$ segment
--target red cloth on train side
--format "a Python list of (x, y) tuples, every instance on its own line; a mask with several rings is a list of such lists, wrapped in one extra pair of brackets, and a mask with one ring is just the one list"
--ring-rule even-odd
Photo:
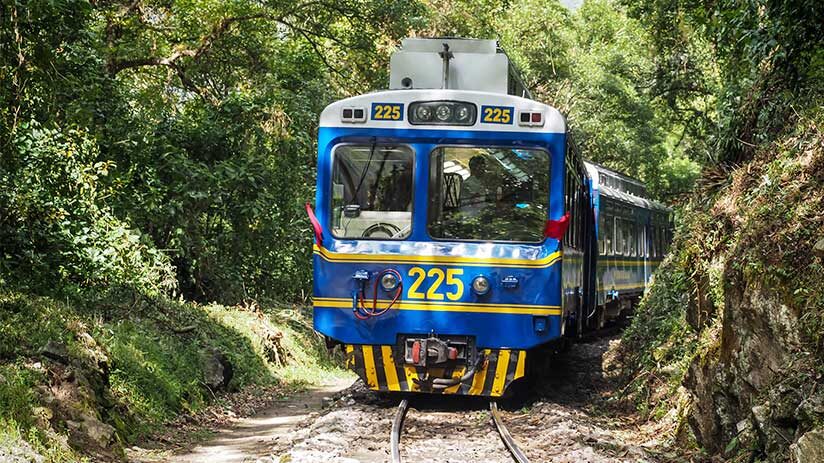
[(570, 220), (570, 214), (568, 211), (561, 219), (557, 220), (547, 220), (543, 236), (559, 240), (563, 237), (569, 226)]
[(305, 206), (308, 215), (313, 228), (316, 244), (321, 247), (322, 244), (322, 229), (320, 224), (312, 208), (310, 203), (307, 202)]

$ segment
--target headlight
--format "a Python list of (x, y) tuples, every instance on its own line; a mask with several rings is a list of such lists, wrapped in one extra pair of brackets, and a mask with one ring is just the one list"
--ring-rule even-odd
[(478, 295), (483, 295), (489, 292), (490, 288), (490, 283), (487, 277), (481, 275), (474, 278), (472, 282), (472, 290)]
[(452, 115), (452, 109), (448, 106), (446, 104), (442, 104), (437, 107), (436, 114), (437, 119), (442, 122), (448, 122)]
[(409, 122), (414, 125), (446, 125), (471, 126), (475, 124), (477, 113), (477, 108), (475, 104), (467, 102), (449, 101), (419, 101), (417, 102), (412, 102), (409, 107)]
[(381, 278), (380, 283), (382, 287), (386, 291), (390, 291), (394, 290), (398, 287), (399, 281), (394, 273), (385, 273)]
[(456, 111), (456, 115), (455, 117), (457, 121), (462, 122), (467, 121), (469, 118), (471, 114), (469, 108), (466, 106), (460, 106)]
[(420, 121), (429, 121), (432, 117), (432, 111), (431, 107), (422, 105), (416, 108), (414, 114), (416, 119)]

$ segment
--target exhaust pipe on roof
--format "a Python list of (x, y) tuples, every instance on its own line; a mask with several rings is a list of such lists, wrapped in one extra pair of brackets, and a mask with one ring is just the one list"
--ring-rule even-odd
[(442, 89), (448, 89), (449, 71), (449, 62), (454, 56), (450, 49), (449, 45), (446, 43), (442, 43), (443, 49), (439, 54), (443, 60), (442, 75)]

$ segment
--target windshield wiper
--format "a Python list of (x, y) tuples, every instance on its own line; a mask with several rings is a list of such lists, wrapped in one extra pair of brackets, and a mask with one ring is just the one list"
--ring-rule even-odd
[(352, 197), (353, 203), (347, 204), (344, 207), (345, 216), (352, 218), (359, 216), (361, 207), (358, 201), (358, 195), (368, 172), (368, 170), (374, 155), (376, 147), (376, 140), (374, 137), (370, 147), (370, 154), (360, 176), (357, 186)]

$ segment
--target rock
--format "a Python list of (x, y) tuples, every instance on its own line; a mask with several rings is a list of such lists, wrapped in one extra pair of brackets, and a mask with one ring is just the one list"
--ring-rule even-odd
[(813, 247), (813, 253), (818, 256), (820, 257), (824, 257), (824, 238), (818, 240)]
[(54, 415), (52, 410), (46, 407), (36, 407), (31, 410), (31, 414), (35, 421), (38, 427), (42, 429), (46, 429), (50, 427), (50, 422)]
[(207, 351), (204, 357), (203, 363), (204, 379), (207, 386), (214, 390), (226, 388), (233, 377), (233, 368), (227, 357), (223, 353), (216, 349), (212, 348)]
[(21, 439), (5, 439), (0, 442), (0, 462), (7, 463), (42, 463), (46, 460), (42, 455), (38, 454), (29, 444)]
[(50, 340), (44, 347), (40, 349), (40, 354), (52, 360), (65, 364), (69, 364), (69, 356), (67, 347), (64, 343), (57, 341)]
[(824, 462), (824, 428), (819, 428), (805, 433), (797, 442), (791, 446), (792, 454), (793, 458), (796, 463), (817, 463)]
[(101, 448), (105, 449), (111, 444), (116, 430), (111, 426), (102, 422), (92, 415), (84, 414), (78, 419), (82, 421), (68, 420), (65, 423), (74, 440), (92, 442)]
[[(803, 347), (798, 311), (788, 305), (777, 292), (752, 275), (727, 262), (722, 266), (720, 275), (724, 278), (723, 317), (719, 320), (716, 316), (706, 332), (712, 336), (706, 350), (695, 357), (688, 369), (683, 383), (695, 400), (688, 419), (699, 445), (712, 454), (720, 454), (740, 432), (737, 425), (747, 418), (752, 421), (752, 428), (742, 440), (750, 441), (745, 447), (768, 454), (786, 454), (799, 422), (796, 415), (809, 413), (811, 406), (798, 411), (803, 395), (795, 382), (780, 383), (791, 372), (794, 359)], [(703, 302), (694, 300), (692, 310), (698, 310)], [(703, 319), (700, 313), (695, 319)]]
[(824, 396), (820, 395), (816, 395), (802, 401), (798, 406), (794, 413), (795, 417), (799, 422), (803, 422), (811, 424), (824, 417)]
[(753, 417), (755, 421), (759, 428), (763, 430), (766, 425), (769, 418), (769, 410), (767, 406), (763, 405), (759, 405), (752, 408)]
[(115, 433), (114, 427), (102, 422), (92, 415), (84, 415), (82, 423), (81, 430), (88, 438), (102, 448), (107, 448), (111, 443)]
[(771, 415), (772, 421), (783, 426), (794, 427), (797, 423), (795, 416), (795, 412), (802, 401), (804, 400), (801, 393), (798, 389), (781, 384), (770, 391)]

